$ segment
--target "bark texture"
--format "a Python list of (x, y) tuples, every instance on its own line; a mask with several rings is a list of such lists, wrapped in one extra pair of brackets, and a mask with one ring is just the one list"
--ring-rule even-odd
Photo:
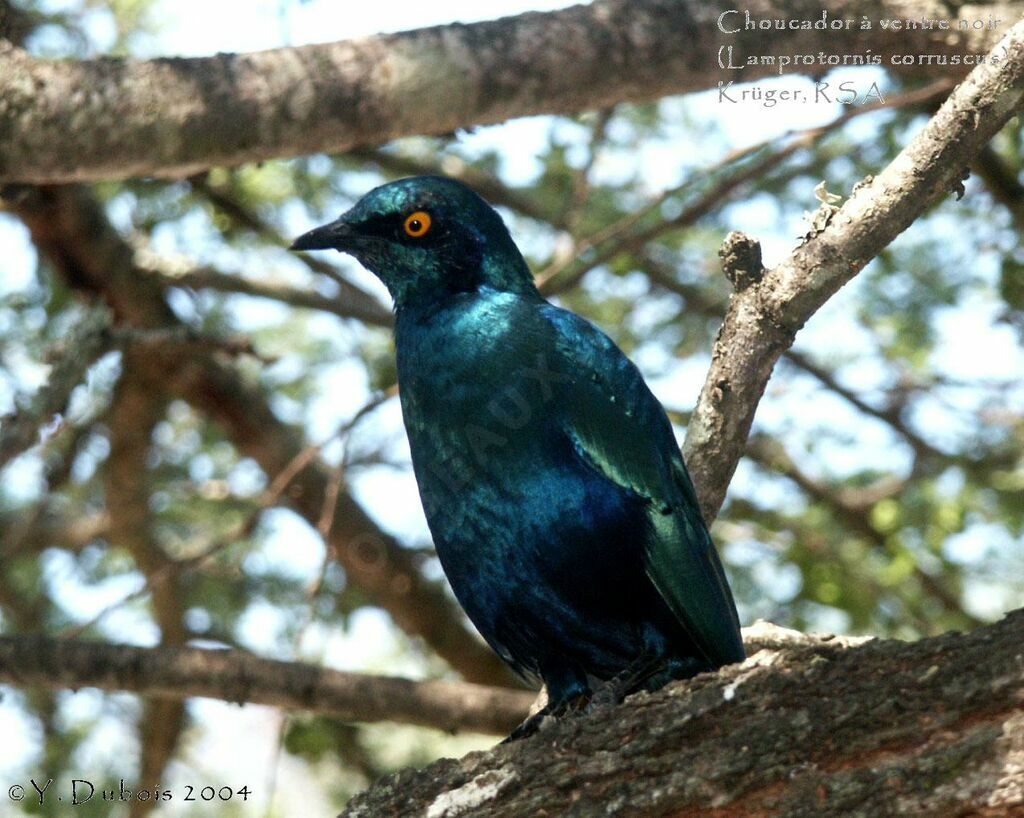
[(454, 24), (329, 44), (187, 59), (53, 61), (35, 59), (20, 49), (0, 46), (0, 182), (50, 183), (150, 176), (179, 177), (215, 166), (320, 152), (338, 152), (407, 135), (437, 134), (525, 115), (571, 113), (715, 87), (720, 80), (743, 81), (778, 73), (772, 65), (725, 71), (719, 67), (719, 47), (733, 45), (735, 65), (751, 55), (877, 54), (889, 69), (900, 72), (963, 75), (967, 68), (891, 66), (892, 55), (985, 54), (1004, 30), (956, 31), (881, 28), (880, 18), (1017, 19), (1023, 7), (1019, 2), (969, 5), (914, 0), (749, 1), (743, 5), (757, 19), (833, 20), (873, 21), (870, 31), (760, 29), (725, 35), (717, 28), (718, 15), (736, 6), (727, 0), (598, 0), (593, 4), (472, 24)]
[[(789, 632), (762, 640), (765, 647), (742, 664), (631, 698), (621, 707), (552, 722), (531, 739), (391, 776), (353, 799), (343, 815), (349, 818), (516, 816), (666, 816), (703, 818), (921, 815), (926, 816), (1020, 816), (1024, 809), (1024, 611), (1017, 611), (998, 623), (963, 635), (953, 633), (912, 643), (805, 636)], [(746, 632), (748, 646), (757, 636)]]

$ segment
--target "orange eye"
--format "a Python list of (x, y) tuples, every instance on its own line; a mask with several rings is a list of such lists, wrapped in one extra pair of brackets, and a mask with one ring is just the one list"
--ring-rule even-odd
[(407, 235), (413, 238), (419, 238), (428, 233), (431, 228), (432, 222), (431, 216), (426, 211), (416, 211), (408, 216), (404, 222), (404, 229)]

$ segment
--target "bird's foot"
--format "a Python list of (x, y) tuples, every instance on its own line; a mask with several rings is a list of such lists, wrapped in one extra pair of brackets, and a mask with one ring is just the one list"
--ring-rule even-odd
[(587, 708), (588, 712), (604, 710), (618, 705), (628, 696), (645, 688), (647, 682), (664, 667), (665, 661), (660, 656), (645, 653), (624, 670), (596, 688)]
[(591, 696), (587, 693), (580, 693), (547, 705), (524, 721), (505, 739), (500, 743), (505, 744), (526, 738), (538, 732), (547, 721), (587, 712)]
[(628, 693), (627, 689), (621, 682), (620, 677), (615, 677), (597, 687), (587, 706), (587, 713), (609, 709), (620, 704)]
[(513, 730), (506, 738), (502, 740), (501, 744), (508, 744), (526, 738), (535, 734), (540, 728), (541, 724), (549, 715), (544, 708), (526, 719)]

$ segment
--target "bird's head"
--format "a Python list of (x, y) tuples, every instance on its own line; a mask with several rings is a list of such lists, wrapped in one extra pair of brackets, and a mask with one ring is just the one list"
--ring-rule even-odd
[(335, 249), (353, 256), (385, 283), (398, 307), (426, 305), (453, 293), (473, 291), (484, 285), (503, 291), (535, 292), (531, 273), (498, 213), (469, 187), (449, 178), (425, 176), (399, 180), (371, 190), (337, 220), (298, 237), (290, 248), (294, 250)]

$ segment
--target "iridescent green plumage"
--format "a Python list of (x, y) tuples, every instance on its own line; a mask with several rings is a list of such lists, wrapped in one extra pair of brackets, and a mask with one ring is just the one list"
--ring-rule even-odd
[[(548, 303), (535, 288), (528, 269), (497, 213), (465, 186), (446, 179), (421, 176), (374, 189), (340, 219), (297, 240), (296, 249), (333, 247), (353, 255), (386, 283), (396, 302), (396, 339), (402, 404), (420, 493), (442, 565), (461, 604), (484, 637), (518, 672), (541, 677), (548, 685), (551, 712), (559, 712), (607, 682), (620, 695), (744, 658), (734, 604), (666, 415), (636, 369), (607, 336), (581, 318)], [(403, 222), (414, 210), (430, 213), (432, 227), (421, 237), (404, 232)]]

